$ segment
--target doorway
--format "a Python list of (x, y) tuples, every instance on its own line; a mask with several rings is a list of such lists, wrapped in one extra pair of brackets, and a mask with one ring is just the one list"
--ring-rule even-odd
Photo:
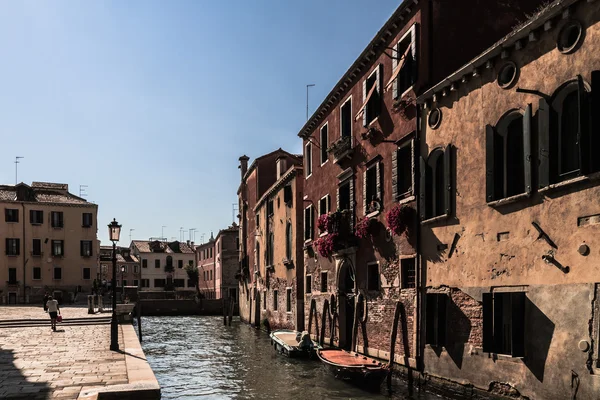
[(338, 275), (338, 281), (339, 297), (338, 304), (339, 310), (339, 337), (340, 347), (346, 350), (355, 350), (351, 348), (353, 330), (355, 307), (355, 276), (354, 269), (348, 261), (343, 261), (340, 267)]
[(8, 304), (17, 304), (17, 293), (15, 292), (9, 292), (8, 295)]

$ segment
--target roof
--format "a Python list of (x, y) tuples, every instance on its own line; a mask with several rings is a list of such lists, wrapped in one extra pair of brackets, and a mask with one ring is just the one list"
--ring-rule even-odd
[(502, 57), (504, 52), (512, 48), (518, 49), (521, 48), (517, 43), (523, 40), (537, 40), (537, 32), (545, 29), (544, 25), (550, 20), (555, 17), (569, 7), (580, 0), (556, 0), (538, 9), (540, 10), (528, 20), (518, 26), (508, 34), (479, 55), (436, 85), (426, 91), (417, 98), (417, 103), (422, 104), (453, 85), (457, 85), (464, 77), (471, 76), (479, 70), (488, 66), (490, 61), (497, 57)]
[(254, 208), (255, 213), (262, 205), (271, 195), (279, 190), (300, 172), (304, 171), (302, 166), (292, 166), (269, 188), (257, 202)]
[(194, 254), (195, 250), (192, 248), (191, 244), (189, 245), (185, 242), (173, 241), (175, 242), (157, 241), (145, 241), (133, 240), (132, 243), (137, 249), (141, 253), (175, 253)]
[[(129, 247), (122, 247), (118, 246), (117, 249), (117, 262), (122, 263), (140, 263), (137, 257), (131, 253)], [(112, 246), (100, 246), (100, 250), (99, 254), (100, 256), (100, 260), (104, 261), (108, 261), (112, 260)]]
[(251, 173), (257, 166), (258, 162), (263, 159), (273, 155), (279, 152), (283, 153), (282, 154), (296, 159), (296, 162), (301, 164), (302, 162), (302, 156), (295, 155), (284, 150), (280, 148), (269, 153), (268, 153), (254, 159), (244, 176), (243, 178), (244, 182)]
[(80, 204), (84, 205), (97, 206), (80, 197), (68, 192), (68, 185), (66, 184), (39, 182), (33, 182), (31, 186), (24, 183), (20, 183), (16, 185), (0, 185), (0, 201), (29, 202), (56, 204)]
[(220, 230), (217, 235), (215, 239), (215, 242), (222, 234), (229, 233), (235, 233), (239, 232), (239, 226), (234, 222), (233, 221), (232, 225), (227, 228), (223, 229)]
[(337, 83), (301, 129), (298, 134), (299, 137), (306, 138), (316, 129), (331, 107), (341, 99), (345, 93), (349, 91), (359, 80), (362, 75), (371, 64), (385, 48), (384, 44), (393, 37), (393, 31), (397, 30), (399, 26), (404, 26), (406, 18), (412, 11), (411, 6), (419, 4), (419, 0), (402, 0), (400, 4), (396, 10), (350, 67), (347, 71)]

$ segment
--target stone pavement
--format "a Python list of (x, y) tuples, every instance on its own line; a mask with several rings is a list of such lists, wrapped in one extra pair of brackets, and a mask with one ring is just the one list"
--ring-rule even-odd
[[(131, 325), (121, 325), (119, 331), (119, 343), (121, 352), (110, 351), (110, 325), (63, 326), (57, 325), (58, 331), (54, 332), (48, 327), (6, 328), (0, 330), (0, 398), (25, 398), (29, 399), (78, 398), (83, 388), (86, 392), (86, 398), (94, 398), (95, 394), (91, 388), (103, 390), (110, 386), (131, 384), (129, 377), (130, 370), (135, 382), (140, 380), (140, 369), (143, 381), (153, 383), (158, 389), (158, 384), (143, 354)], [(8, 307), (0, 307), (0, 319), (42, 318), (46, 315), (40, 307)], [(88, 317), (87, 308), (79, 307), (60, 308), (65, 318)], [(134, 356), (136, 360), (128, 370), (127, 359), (132, 360)], [(128, 339), (124, 342), (124, 332)]]
[[(42, 319), (47, 318), (49, 321), (49, 315), (45, 312), (40, 304), (39, 306), (0, 306), (0, 320), (25, 319)], [(105, 313), (87, 314), (87, 306), (76, 306), (67, 305), (59, 307), (64, 318), (84, 318), (103, 317), (110, 316), (112, 313)]]

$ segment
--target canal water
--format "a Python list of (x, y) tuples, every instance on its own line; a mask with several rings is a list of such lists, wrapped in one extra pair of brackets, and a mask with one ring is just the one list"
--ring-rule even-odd
[(387, 389), (382, 389), (381, 393), (366, 392), (348, 383), (337, 379), (317, 360), (302, 360), (290, 359), (276, 353), (270, 344), (270, 340), (267, 334), (238, 321), (233, 321), (230, 327), (224, 327), (222, 317), (191, 316), (187, 317), (142, 317), (143, 338), (142, 347), (162, 389), (162, 399), (283, 399), (287, 400), (324, 399), (393, 399), (430, 400), (439, 398), (429, 394), (417, 392), (410, 396), (405, 385), (399, 380), (394, 382), (392, 395), (388, 395)]

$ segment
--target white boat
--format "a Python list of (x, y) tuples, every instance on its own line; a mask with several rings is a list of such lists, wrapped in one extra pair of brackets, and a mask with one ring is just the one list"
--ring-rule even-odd
[(317, 343), (313, 341), (307, 331), (301, 332), (293, 330), (278, 330), (270, 333), (271, 343), (277, 351), (289, 357), (313, 357), (316, 351), (319, 347)]

